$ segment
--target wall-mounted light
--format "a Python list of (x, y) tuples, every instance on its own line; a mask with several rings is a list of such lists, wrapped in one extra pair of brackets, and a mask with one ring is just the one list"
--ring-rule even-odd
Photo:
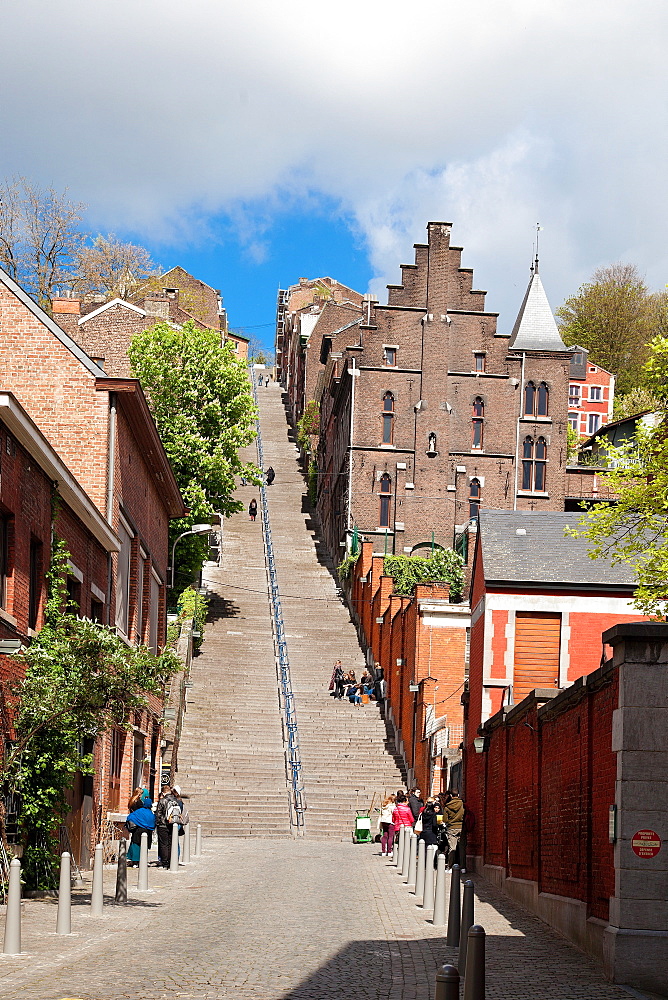
[(17, 639), (7, 639), (3, 640), (0, 640), (0, 654), (11, 655), (17, 653), (21, 647), (21, 640)]
[(473, 743), (475, 752), (479, 754), (485, 752), (489, 751), (489, 737), (482, 736), (474, 738)]

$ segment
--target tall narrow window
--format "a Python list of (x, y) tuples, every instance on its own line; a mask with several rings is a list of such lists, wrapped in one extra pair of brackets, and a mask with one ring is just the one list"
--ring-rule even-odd
[(382, 428), (382, 444), (393, 444), (394, 420), (394, 396), (389, 391), (384, 394), (383, 401)]
[(9, 520), (5, 515), (0, 515), (0, 607), (6, 610), (7, 590), (6, 584), (8, 573)]
[(42, 590), (42, 545), (37, 539), (30, 540), (29, 591), (28, 627), (34, 631), (37, 627), (40, 602)]
[(526, 492), (546, 492), (546, 478), (547, 444), (545, 438), (540, 437), (534, 442), (533, 438), (529, 437), (524, 439), (523, 448), (522, 471), (522, 484), (521, 489)]
[(484, 372), (486, 369), (486, 356), (484, 352), (474, 352), (474, 370), (477, 372)]
[(482, 449), (483, 445), (484, 406), (481, 397), (477, 397), (474, 401), (472, 411), (473, 415), (472, 424), (472, 449)]
[(115, 623), (117, 627), (124, 636), (128, 636), (129, 624), (129, 604), (130, 570), (132, 539), (122, 522), (117, 530), (121, 545), (120, 549), (117, 555), (116, 590), (116, 610)]
[(384, 352), (384, 357), (385, 365), (391, 367), (396, 366), (397, 360), (397, 349), (394, 347), (385, 347)]
[(474, 478), (470, 480), (469, 497), (469, 518), (472, 520), (477, 520), (481, 502), (481, 485), (478, 478)]
[(524, 398), (524, 415), (533, 416), (535, 412), (536, 389), (534, 382), (530, 381), (525, 387)]
[(538, 388), (537, 397), (537, 416), (548, 416), (549, 406), (549, 391), (546, 382), (541, 382)]
[(390, 475), (385, 472), (381, 477), (380, 484), (379, 527), (390, 527), (391, 502), (392, 496), (392, 483)]
[(569, 385), (569, 407), (581, 406), (581, 386), (576, 383)]

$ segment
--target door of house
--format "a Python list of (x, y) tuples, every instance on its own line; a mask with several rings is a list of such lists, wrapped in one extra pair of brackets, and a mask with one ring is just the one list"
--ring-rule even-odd
[(535, 688), (553, 688), (559, 686), (559, 677), (561, 613), (523, 612), (517, 611), (515, 618), (515, 640), (513, 697), (516, 705)]

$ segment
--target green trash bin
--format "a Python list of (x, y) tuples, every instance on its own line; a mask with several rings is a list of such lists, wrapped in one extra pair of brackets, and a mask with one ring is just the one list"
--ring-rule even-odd
[(357, 810), (353, 835), (353, 843), (368, 843), (372, 841), (371, 826), (371, 818), (369, 812)]

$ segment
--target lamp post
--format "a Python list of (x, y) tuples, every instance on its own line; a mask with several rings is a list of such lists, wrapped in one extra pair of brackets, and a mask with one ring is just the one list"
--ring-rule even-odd
[(172, 547), (171, 570), (171, 580), (170, 587), (172, 590), (174, 586), (175, 566), (175, 548), (179, 541), (185, 537), (198, 535), (207, 534), (212, 530), (213, 526), (209, 524), (196, 524), (190, 529), (184, 532), (177, 537)]

